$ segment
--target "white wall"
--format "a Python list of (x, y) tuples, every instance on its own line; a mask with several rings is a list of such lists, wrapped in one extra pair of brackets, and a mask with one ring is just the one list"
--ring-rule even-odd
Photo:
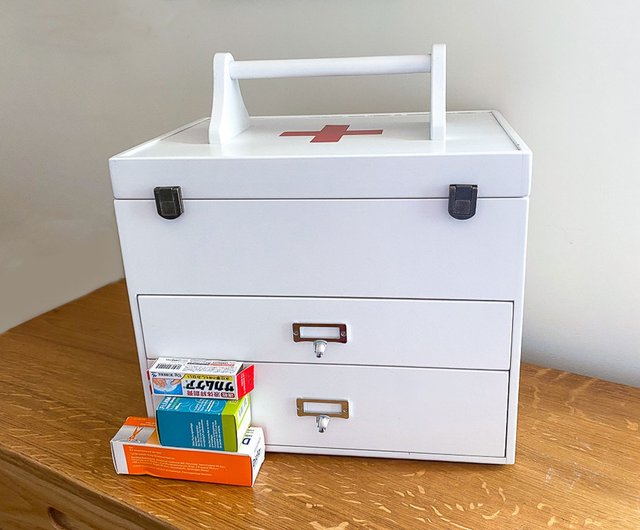
[[(232, 51), (237, 58), (271, 58), (426, 53), (433, 42), (447, 42), (449, 59), (449, 109), (500, 109), (534, 151), (534, 181), (531, 210), (524, 346), (525, 360), (640, 385), (640, 172), (639, 37), (640, 3), (636, 1), (524, 0), (406, 0), (227, 0), (51, 0), (0, 0), (0, 131), (1, 190), (0, 225), (0, 328), (4, 329), (122, 276), (106, 161), (111, 154), (210, 112), (210, 63), (213, 51)], [(243, 83), (246, 103), (253, 114), (423, 110), (427, 104), (425, 76), (380, 78), (256, 81)]]

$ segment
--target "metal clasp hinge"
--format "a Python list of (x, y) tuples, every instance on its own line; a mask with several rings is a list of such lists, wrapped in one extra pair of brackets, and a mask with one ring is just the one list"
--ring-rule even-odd
[(180, 186), (171, 186), (169, 187), (158, 187), (154, 188), (154, 193), (157, 212), (162, 217), (169, 220), (178, 218), (184, 211), (181, 190)]
[(448, 211), (450, 215), (456, 219), (463, 220), (469, 219), (475, 215), (476, 211), (478, 185), (469, 185), (453, 184), (449, 186), (449, 194)]

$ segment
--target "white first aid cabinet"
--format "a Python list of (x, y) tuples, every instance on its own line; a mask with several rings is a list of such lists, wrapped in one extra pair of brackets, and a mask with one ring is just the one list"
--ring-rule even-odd
[[(234, 61), (230, 54), (215, 55), (213, 115), (111, 158), (110, 164), (116, 212), (148, 413), (155, 412), (145, 371), (160, 356), (221, 358), (256, 363), (256, 386), (252, 398), (254, 424), (264, 427), (268, 451), (499, 463), (514, 462), (526, 236), (532, 153), (497, 111), (445, 113), (445, 48), (437, 44), (430, 55), (416, 56), (280, 61)], [(264, 117), (248, 117), (240, 92), (238, 79), (275, 77), (409, 73), (431, 72), (431, 113)]]

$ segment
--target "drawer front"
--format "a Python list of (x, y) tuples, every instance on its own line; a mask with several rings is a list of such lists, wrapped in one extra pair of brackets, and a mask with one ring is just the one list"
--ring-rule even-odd
[[(508, 384), (508, 372), (487, 371), (307, 365), (257, 363), (256, 368), (256, 388), (252, 395), (253, 424), (264, 427), (267, 445), (276, 450), (278, 446), (311, 447), (323, 448), (501, 457), (505, 454)], [(346, 405), (322, 402), (323, 400), (347, 402), (349, 418), (330, 417), (325, 432), (319, 432), (316, 417), (325, 413), (333, 414)], [(305, 409), (310, 415), (298, 416), (298, 399), (306, 400)]]
[(527, 199), (479, 199), (476, 216), (466, 221), (455, 220), (447, 212), (447, 199), (286, 200), (186, 200), (183, 215), (174, 220), (163, 219), (157, 214), (154, 201), (144, 200), (116, 200), (115, 204), (126, 274), (131, 292), (141, 294), (173, 294), (323, 296), (497, 300), (517, 300), (521, 295), (523, 279)]
[[(456, 368), (510, 369), (512, 302), (496, 302), (322, 298), (185, 296), (139, 296), (138, 301), (147, 357), (173, 356), (184, 357), (219, 357), (227, 359), (332, 364), (385, 365)], [(317, 357), (315, 339), (327, 339), (326, 348), (321, 357)], [(294, 330), (294, 324), (308, 324), (299, 331)]]
[[(4, 530), (104, 530), (168, 530), (175, 527), (149, 513), (140, 510), (114, 496), (104, 494), (104, 490), (92, 486), (92, 482), (83, 478), (80, 471), (74, 471), (74, 465), (68, 466), (70, 472), (63, 474), (56, 465), (47, 466), (47, 458), (56, 461), (64, 452), (56, 453), (58, 458), (51, 458), (51, 450), (43, 448), (37, 460), (9, 450), (5, 445), (0, 452), (0, 527)], [(115, 473), (104, 486), (116, 491), (125, 481), (116, 478)], [(99, 450), (109, 452), (106, 444)], [(76, 458), (75, 454), (66, 456), (67, 459)], [(87, 473), (91, 469), (87, 463)]]

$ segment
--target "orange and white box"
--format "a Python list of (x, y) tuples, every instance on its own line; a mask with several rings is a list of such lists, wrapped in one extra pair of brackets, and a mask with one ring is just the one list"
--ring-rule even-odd
[(163, 478), (176, 479), (244, 486), (252, 486), (264, 460), (265, 448), (263, 430), (259, 427), (250, 427), (242, 440), (238, 452), (230, 452), (166, 447), (159, 444), (155, 420), (151, 418), (129, 417), (111, 441), (111, 451), (115, 469), (118, 474), (147, 475)]

